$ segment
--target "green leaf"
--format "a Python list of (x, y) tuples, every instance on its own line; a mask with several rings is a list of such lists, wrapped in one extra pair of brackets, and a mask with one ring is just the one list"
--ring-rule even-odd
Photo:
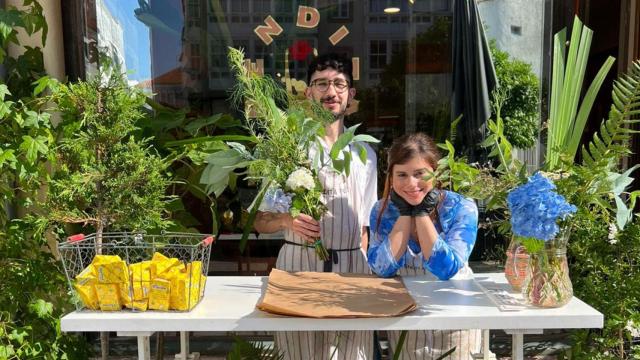
[(20, 149), (25, 155), (29, 163), (35, 163), (38, 156), (38, 153), (45, 154), (48, 152), (48, 147), (46, 143), (47, 142), (47, 138), (43, 136), (39, 136), (35, 139), (28, 135), (22, 137), (23, 141), (20, 145)]
[(361, 144), (357, 144), (358, 151), (358, 155), (360, 160), (363, 164), (366, 164), (367, 158), (367, 150), (365, 146)]
[(609, 173), (608, 179), (611, 183), (611, 192), (617, 195), (621, 194), (635, 179), (629, 175), (638, 168), (640, 164), (637, 164), (632, 167), (628, 169), (622, 174), (614, 173)]
[(24, 127), (33, 127), (37, 128), (39, 127), (39, 123), (40, 117), (38, 113), (34, 111), (30, 110), (28, 110), (24, 112), (26, 116), (21, 126)]
[(193, 136), (197, 134), (201, 128), (214, 124), (222, 118), (222, 114), (215, 114), (215, 115), (203, 118), (194, 119), (185, 125), (183, 128)]
[(4, 101), (6, 95), (11, 95), (11, 93), (8, 89), (7, 85), (3, 84), (0, 84), (0, 100)]
[(33, 81), (33, 85), (35, 85), (33, 92), (33, 96), (36, 97), (42, 93), (51, 83), (55, 82), (55, 80), (53, 80), (48, 76), (42, 76), (34, 82)]
[(374, 143), (378, 143), (381, 141), (370, 135), (364, 134), (359, 134), (354, 136), (351, 142), (363, 142)]
[(178, 140), (168, 141), (165, 144), (165, 146), (170, 147), (174, 147), (183, 146), (191, 144), (199, 144), (211, 142), (230, 141), (244, 141), (253, 143), (257, 142), (257, 138), (255, 136), (235, 135), (219, 135), (215, 136), (204, 136), (195, 138)]
[(240, 241), (239, 248), (240, 252), (243, 253), (247, 243), (249, 234), (253, 228), (254, 222), (260, 205), (268, 188), (271, 186), (271, 181), (263, 181), (261, 188), (249, 209), (249, 215), (243, 231), (243, 235)]
[(23, 344), (24, 342), (24, 338), (28, 336), (27, 332), (23, 330), (17, 331), (19, 330), (15, 329), (8, 335), (8, 338), (15, 341), (19, 344)]
[(343, 148), (344, 148), (350, 143), (354, 136), (354, 132), (346, 131), (342, 134), (341, 134), (333, 145), (330, 151), (330, 156), (333, 160), (337, 159), (338, 155)]
[(14, 154), (14, 150), (13, 149), (9, 149), (5, 150), (0, 149), (0, 169), (6, 162), (11, 169), (15, 169), (15, 163), (17, 160)]
[(9, 344), (10, 345), (0, 345), (0, 359), (9, 359), (16, 355), (14, 348), (14, 346)]
[(350, 166), (352, 158), (351, 152), (347, 150), (345, 150), (344, 152), (343, 150), (344, 162), (344, 169), (346, 176), (349, 176), (350, 172)]
[(339, 172), (343, 172), (344, 170), (344, 160), (338, 159), (334, 159), (336, 160), (332, 160), (332, 165), (335, 170)]
[(29, 309), (33, 312), (40, 318), (45, 318), (53, 313), (53, 304), (49, 302), (47, 302), (42, 299), (37, 299), (36, 301), (29, 304)]
[(220, 151), (216, 152), (208, 156), (205, 161), (209, 164), (222, 167), (223, 166), (229, 166), (234, 165), (238, 163), (243, 160), (239, 153), (234, 149), (228, 149), (230, 150)]
[(615, 195), (616, 209), (616, 221), (618, 229), (623, 230), (626, 225), (631, 219), (632, 213), (632, 209), (629, 209), (619, 195)]

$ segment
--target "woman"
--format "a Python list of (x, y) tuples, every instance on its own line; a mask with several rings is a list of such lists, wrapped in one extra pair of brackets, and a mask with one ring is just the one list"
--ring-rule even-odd
[[(475, 203), (454, 192), (441, 190), (434, 186), (433, 179), (425, 181), (436, 169), (439, 158), (438, 150), (432, 139), (421, 133), (403, 135), (394, 142), (388, 152), (388, 166), (383, 197), (373, 207), (370, 217), (372, 235), (368, 256), (368, 263), (373, 272), (382, 277), (391, 277), (397, 275), (424, 275), (442, 280), (469, 277), (472, 273), (467, 262), (476, 240), (478, 215)], [(402, 351), (402, 359), (436, 359), (455, 347), (455, 351), (446, 359), (471, 359), (471, 353), (480, 352), (480, 330), (450, 331), (408, 331)], [(390, 331), (389, 338), (391, 350), (395, 350), (400, 331)]]

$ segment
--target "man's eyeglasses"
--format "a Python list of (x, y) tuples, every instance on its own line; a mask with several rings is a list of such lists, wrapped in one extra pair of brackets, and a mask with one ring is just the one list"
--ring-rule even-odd
[(333, 80), (321, 79), (317, 79), (312, 81), (310, 86), (316, 87), (317, 90), (321, 92), (326, 92), (328, 89), (330, 84), (333, 84), (334, 88), (336, 92), (341, 93), (348, 89), (349, 85), (347, 81), (339, 79)]

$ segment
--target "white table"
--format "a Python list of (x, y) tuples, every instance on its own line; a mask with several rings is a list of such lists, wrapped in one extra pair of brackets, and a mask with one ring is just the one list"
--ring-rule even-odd
[[(603, 327), (603, 315), (575, 297), (563, 308), (549, 309), (527, 308), (516, 311), (501, 311), (478, 284), (506, 283), (502, 273), (474, 274), (474, 279), (466, 280), (435, 281), (427, 280), (423, 277), (405, 277), (404, 282), (418, 304), (418, 310), (404, 316), (391, 318), (323, 319), (296, 318), (273, 315), (257, 310), (255, 306), (266, 288), (267, 277), (241, 277), (235, 276), (209, 277), (204, 298), (190, 313), (152, 311), (137, 313), (127, 311), (117, 312), (76, 311), (63, 317), (61, 321), (61, 330), (67, 332), (76, 331), (87, 332), (114, 331), (121, 335), (138, 335), (138, 350), (140, 359), (148, 359), (148, 337), (155, 331), (182, 332), (182, 354), (185, 359), (188, 352), (187, 331), (303, 331), (326, 330), (424, 330), (483, 329), (487, 334), (489, 329), (503, 329), (512, 335), (513, 345), (513, 359), (523, 359), (523, 333), (541, 333), (542, 329), (599, 328)], [(488, 349), (488, 338), (485, 337), (485, 359)]]

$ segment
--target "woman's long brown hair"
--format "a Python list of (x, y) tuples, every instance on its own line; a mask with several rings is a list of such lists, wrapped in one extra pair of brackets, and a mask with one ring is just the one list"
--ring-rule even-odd
[[(435, 171), (440, 158), (440, 154), (436, 145), (432, 138), (423, 133), (410, 133), (395, 139), (388, 151), (388, 161), (383, 194), (383, 202), (378, 214), (376, 224), (376, 231), (378, 231), (382, 216), (388, 204), (391, 188), (391, 181), (394, 167), (397, 163), (401, 165), (408, 162), (415, 157), (419, 157), (426, 161)], [(438, 187), (436, 183), (434, 181), (434, 187)]]

